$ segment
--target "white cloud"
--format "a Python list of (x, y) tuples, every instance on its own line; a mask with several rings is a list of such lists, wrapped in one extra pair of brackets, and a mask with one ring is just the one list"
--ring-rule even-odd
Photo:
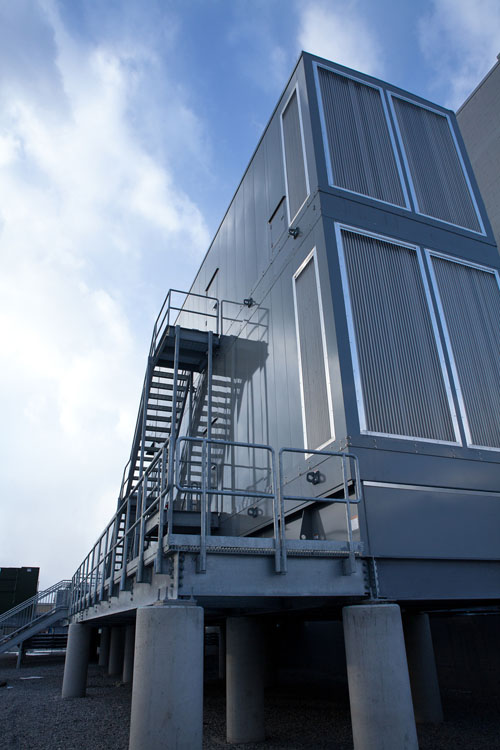
[[(130, 449), (151, 325), (160, 302), (169, 286), (186, 286), (210, 240), (202, 214), (178, 186), (175, 175), (167, 168), (169, 150), (180, 142), (165, 146), (165, 160), (160, 162), (145, 144), (130, 119), (138, 89), (143, 96), (155, 55), (103, 42), (89, 46), (71, 37), (51, 3), (40, 6), (19, 2), (19, 14), (32, 12), (30, 36), (38, 79), (43, 82), (43, 98), (32, 84), (34, 74), (27, 60), (22, 75), (4, 70), (0, 82), (0, 293), (0, 407), (2, 415), (2, 522), (0, 536), (0, 565), (41, 565), (42, 586), (71, 575), (115, 509), (121, 474)], [(201, 124), (178, 93), (163, 116), (172, 132), (178, 122), (188, 122), (199, 134)], [(17, 44), (23, 47), (22, 24), (16, 17)], [(0, 20), (0, 47), (10, 28)]]
[(453, 109), (459, 107), (493, 65), (500, 50), (500, 6), (497, 0), (434, 0), (430, 11), (423, 16), (418, 25), (420, 47), (423, 55), (433, 69), (434, 75), (434, 89), (444, 101), (445, 105)]
[(385, 67), (383, 51), (374, 32), (369, 26), (357, 2), (333, 3), (320, 0), (299, 8), (300, 20), (299, 46), (304, 50), (346, 66), (374, 76), (383, 76)]

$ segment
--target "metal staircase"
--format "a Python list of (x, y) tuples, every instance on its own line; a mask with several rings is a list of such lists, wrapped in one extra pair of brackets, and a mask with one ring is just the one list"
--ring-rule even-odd
[(72, 582), (68, 580), (64, 580), (43, 591), (39, 592), (33, 597), (0, 615), (0, 654), (20, 644), (68, 616), (68, 609), (70, 602), (70, 594)]

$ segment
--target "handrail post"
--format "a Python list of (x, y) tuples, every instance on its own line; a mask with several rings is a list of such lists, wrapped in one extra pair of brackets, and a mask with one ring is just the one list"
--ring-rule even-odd
[(170, 538), (172, 533), (173, 519), (174, 485), (174, 455), (176, 446), (177, 398), (178, 378), (180, 343), (180, 326), (176, 325), (175, 330), (174, 365), (172, 400), (172, 409), (169, 456), (168, 475), (168, 491), (167, 528), (167, 546), (170, 542)]
[(282, 556), (279, 513), (279, 496), (276, 471), (276, 462), (275, 451), (271, 447), (270, 451), (271, 455), (272, 485), (273, 496), (272, 500), (273, 504), (273, 523), (275, 552), (275, 573), (282, 573)]
[(281, 559), (280, 572), (284, 574), (287, 572), (287, 552), (286, 547), (285, 524), (284, 494), (283, 489), (284, 483), (283, 460), (283, 448), (279, 452), (279, 531), (281, 551)]
[(166, 496), (165, 492), (166, 488), (166, 481), (168, 454), (171, 449), (170, 441), (166, 441), (162, 446), (161, 461), (160, 488), (158, 502), (158, 544), (154, 567), (155, 573), (160, 574), (162, 571), (163, 547), (164, 521), (165, 512), (164, 509), (164, 501)]
[(206, 513), (207, 502), (207, 440), (203, 438), (202, 445), (202, 466), (201, 479), (202, 501), (200, 511), (200, 550), (198, 566), (198, 572), (202, 573), (206, 573), (206, 557), (207, 553), (206, 549), (207, 541), (206, 537), (207, 535), (207, 511)]
[(126, 588), (127, 557), (128, 556), (129, 542), (129, 537), (128, 535), (130, 523), (130, 514), (131, 498), (130, 493), (127, 499), (127, 504), (124, 534), (122, 558), (122, 566), (120, 584), (119, 590), (123, 592)]
[(342, 475), (344, 490), (344, 496), (346, 504), (347, 525), (348, 537), (348, 549), (349, 553), (348, 560), (348, 566), (346, 571), (350, 576), (355, 572), (355, 559), (353, 543), (352, 526), (350, 509), (349, 492), (347, 470), (347, 458), (344, 453), (342, 456)]

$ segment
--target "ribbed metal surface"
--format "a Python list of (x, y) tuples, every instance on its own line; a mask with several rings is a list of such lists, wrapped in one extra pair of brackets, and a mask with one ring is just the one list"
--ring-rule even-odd
[(455, 362), (471, 438), (474, 445), (500, 448), (500, 293), (495, 276), (489, 272), (437, 257), (431, 257), (449, 335), (449, 341)]
[(306, 426), (306, 443), (305, 447), (315, 449), (327, 442), (331, 437), (325, 367), (325, 355), (321, 333), (320, 312), (313, 257), (295, 280), (295, 292), (301, 365), (303, 396), (303, 404)]
[(373, 238), (343, 230), (342, 235), (350, 293), (366, 421), (366, 431), (444, 441), (456, 441), (439, 358), (416, 251)]
[(290, 220), (294, 217), (306, 198), (308, 194), (305, 170), (299, 115), (297, 95), (295, 91), (282, 115), (283, 136), (285, 157)]
[(319, 67), (318, 72), (324, 115), (324, 122), (328, 143), (324, 145), (329, 154), (334, 185), (401, 206), (406, 205), (379, 90)]
[(417, 201), (421, 213), (464, 227), (477, 231), (481, 231), (474, 206), (450, 129), (449, 121), (445, 116), (393, 96), (394, 105)]

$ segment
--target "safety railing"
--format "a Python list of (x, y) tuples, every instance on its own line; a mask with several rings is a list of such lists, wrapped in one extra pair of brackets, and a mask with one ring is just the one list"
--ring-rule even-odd
[(15, 607), (0, 615), (0, 645), (30, 627), (36, 622), (43, 619), (58, 610), (64, 611), (69, 604), (71, 581), (63, 580), (38, 593)]
[[(317, 502), (326, 504), (341, 503), (346, 504), (347, 540), (350, 569), (354, 570), (355, 547), (353, 537), (351, 513), (351, 504), (356, 505), (362, 501), (362, 486), (360, 478), (359, 461), (355, 454), (323, 450), (316, 450), (293, 448), (282, 448), (279, 452), (279, 483), (280, 517), (285, 518), (285, 501), (304, 502)], [(283, 466), (283, 458), (285, 454), (303, 455), (308, 458), (315, 455), (325, 458), (332, 457), (341, 460), (341, 470), (343, 495), (341, 497), (338, 492), (332, 497), (325, 497), (313, 495), (290, 494), (285, 491), (285, 472)], [(287, 565), (286, 557), (287, 551), (283, 535), (281, 540), (282, 562), (282, 570), (286, 571)], [(314, 486), (314, 471), (309, 473), (308, 479)], [(355, 494), (350, 496), (349, 486), (350, 482)], [(281, 533), (284, 534), (284, 524), (281, 524)]]
[[(199, 571), (206, 571), (207, 547), (207, 536), (210, 528), (211, 498), (215, 496), (243, 497), (263, 500), (267, 499), (271, 501), (273, 510), (274, 548), (276, 571), (281, 572), (282, 553), (281, 549), (282, 537), (280, 530), (283, 520), (279, 514), (275, 452), (273, 448), (267, 445), (234, 441), (212, 438), (205, 438), (180, 436), (177, 440), (175, 455), (175, 486), (178, 491), (184, 493), (195, 493), (201, 497), (201, 507)], [(271, 476), (271, 490), (267, 491), (243, 488), (229, 488), (222, 486), (219, 481), (216, 487), (211, 486), (210, 478), (212, 473), (212, 466), (211, 453), (212, 446), (235, 449), (240, 448), (268, 453), (269, 459), (269, 469)], [(201, 444), (202, 449), (200, 465), (201, 473), (201, 486), (183, 485), (181, 481), (181, 448), (182, 444)], [(170, 515), (174, 509), (169, 508)]]
[(163, 515), (165, 498), (168, 492), (167, 475), (169, 442), (168, 438), (162, 445), (145, 471), (119, 506), (117, 511), (75, 573), (72, 580), (72, 596), (71, 609), (72, 613), (106, 599), (106, 581), (108, 581), (107, 594), (109, 598), (113, 596), (116, 576), (120, 572), (119, 583), (120, 590), (125, 589), (128, 563), (134, 559), (137, 564), (137, 581), (141, 580), (143, 575), (147, 520), (159, 510), (158, 527), (158, 538), (163, 539)]
[[(175, 289), (169, 289), (154, 325), (150, 349), (150, 357), (156, 352), (156, 348), (166, 329), (175, 324), (182, 324), (181, 316), (190, 320), (193, 315), (195, 320), (205, 319), (203, 327), (218, 335), (220, 327), (219, 302), (217, 298), (191, 292), (187, 292)], [(190, 325), (185, 327), (197, 328), (198, 326)]]

